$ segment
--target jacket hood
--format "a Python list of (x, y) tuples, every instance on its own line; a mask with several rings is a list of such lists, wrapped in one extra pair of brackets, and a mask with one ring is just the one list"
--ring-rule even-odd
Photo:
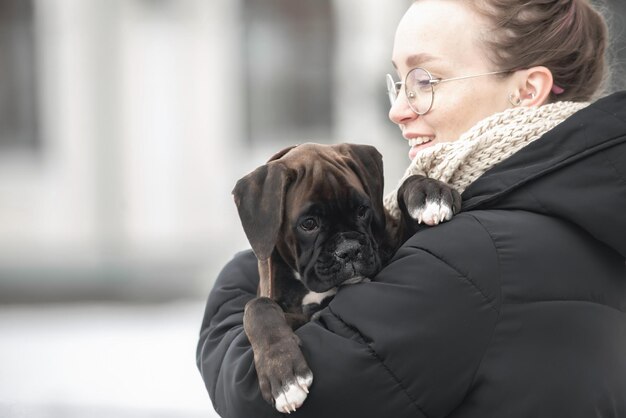
[(626, 259), (626, 92), (619, 92), (602, 99), (579, 111), (552, 130), (488, 171), (468, 187), (463, 194), (463, 211), (486, 209), (527, 210), (561, 218), (577, 225), (593, 237), (613, 249)]

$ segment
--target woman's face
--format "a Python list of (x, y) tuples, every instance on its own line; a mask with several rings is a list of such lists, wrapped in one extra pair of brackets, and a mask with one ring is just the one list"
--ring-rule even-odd
[[(495, 68), (487, 58), (487, 54), (479, 41), (481, 34), (489, 28), (483, 18), (464, 5), (462, 1), (446, 0), (419, 0), (412, 5), (401, 20), (396, 32), (392, 58), (399, 80), (403, 81), (411, 68), (422, 67), (429, 71), (433, 77), (443, 79), (466, 76), (507, 69)], [(389, 113), (389, 118), (401, 128), (403, 136), (410, 144), (409, 158), (413, 159), (418, 151), (437, 143), (454, 141), (475, 124), (486, 117), (511, 107), (507, 96), (514, 90), (509, 76), (488, 75), (479, 77), (446, 82), (434, 86), (434, 99), (430, 111), (420, 117), (410, 109), (403, 86)]]

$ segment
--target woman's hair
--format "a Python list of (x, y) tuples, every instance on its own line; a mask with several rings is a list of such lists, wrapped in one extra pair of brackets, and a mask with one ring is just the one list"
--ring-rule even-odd
[(482, 34), (482, 40), (486, 45), (489, 57), (498, 68), (514, 70), (528, 68), (535, 66), (546, 66), (552, 73), (555, 85), (548, 100), (552, 102), (559, 100), (584, 101), (590, 100), (602, 92), (608, 79), (608, 66), (605, 54), (608, 46), (608, 34), (607, 25), (601, 13), (592, 6), (588, 0), (458, 0), (464, 2), (473, 10), (491, 22), (491, 28)]

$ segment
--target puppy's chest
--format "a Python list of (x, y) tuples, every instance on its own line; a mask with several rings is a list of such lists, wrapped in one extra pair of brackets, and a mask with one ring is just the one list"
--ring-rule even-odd
[(301, 282), (294, 278), (289, 278), (289, 280), (283, 280), (278, 289), (278, 296), (277, 301), (281, 307), (285, 312), (296, 313), (304, 313), (308, 318), (316, 312), (322, 309), (328, 305), (336, 293), (336, 289), (332, 289), (323, 293), (319, 293), (308, 290)]

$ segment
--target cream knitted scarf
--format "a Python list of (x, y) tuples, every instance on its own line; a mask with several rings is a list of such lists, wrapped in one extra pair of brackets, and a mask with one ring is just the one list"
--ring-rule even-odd
[[(426, 176), (449, 184), (461, 193), (480, 176), (492, 167), (534, 141), (579, 110), (589, 105), (589, 103), (557, 102), (537, 107), (517, 107), (493, 115), (479, 122), (456, 141), (439, 143), (423, 150), (413, 159), (400, 182), (399, 186), (408, 177), (415, 174)], [(397, 188), (385, 197), (384, 204), (394, 218), (399, 218), (399, 211), (397, 203)]]

